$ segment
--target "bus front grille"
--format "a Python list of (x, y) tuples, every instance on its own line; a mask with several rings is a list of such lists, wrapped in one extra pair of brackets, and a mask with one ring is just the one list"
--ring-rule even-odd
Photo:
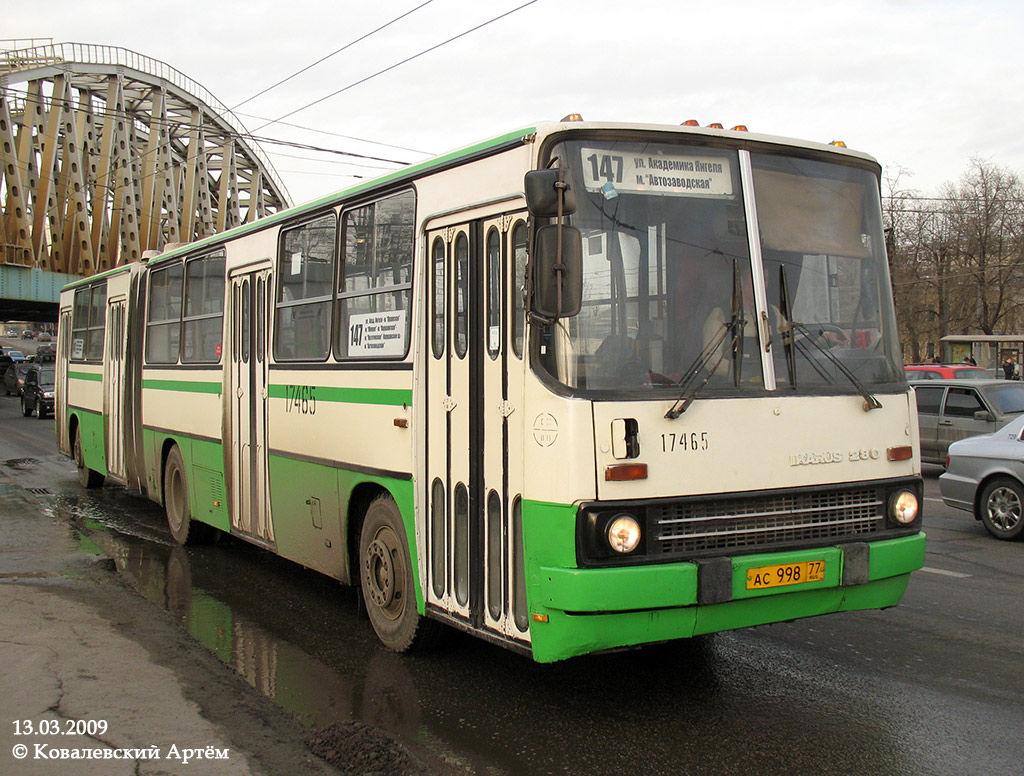
[(723, 499), (666, 503), (652, 508), (647, 515), (655, 528), (652, 555), (671, 556), (715, 554), (726, 552), (755, 552), (762, 548), (858, 538), (885, 530), (885, 499), (883, 490), (875, 488), (849, 490), (785, 493)]

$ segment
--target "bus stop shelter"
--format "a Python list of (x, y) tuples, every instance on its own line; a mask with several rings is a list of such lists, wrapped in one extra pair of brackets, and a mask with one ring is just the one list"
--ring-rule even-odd
[(943, 359), (948, 363), (960, 363), (968, 356), (973, 357), (979, 366), (992, 371), (994, 376), (1002, 377), (1003, 373), (998, 367), (1009, 356), (1019, 368), (1024, 347), (1024, 334), (1010, 335), (976, 335), (948, 335), (941, 338)]

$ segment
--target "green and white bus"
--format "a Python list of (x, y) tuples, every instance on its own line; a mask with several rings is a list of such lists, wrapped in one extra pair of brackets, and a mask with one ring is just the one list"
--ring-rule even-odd
[(61, 295), (57, 414), (60, 449), (75, 458), (84, 486), (114, 480), (163, 504), (174, 539), (188, 544), (224, 531), (361, 589), (371, 623), (384, 644), (400, 652), (428, 639), (444, 622), (544, 661), (833, 612), (894, 606), (925, 557), (916, 409), (901, 367), (881, 217), (878, 163), (863, 154), (839, 147), (709, 127), (598, 123), (569, 119), (519, 130), (424, 162), (322, 199), (69, 285)]

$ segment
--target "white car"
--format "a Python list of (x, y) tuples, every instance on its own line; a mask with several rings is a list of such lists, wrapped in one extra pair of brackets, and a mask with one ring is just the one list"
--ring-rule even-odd
[(956, 441), (949, 446), (946, 472), (939, 477), (942, 500), (949, 506), (971, 512), (977, 520), (981, 521), (990, 534), (998, 539), (1013, 540), (1024, 538), (1024, 414), (992, 433)]

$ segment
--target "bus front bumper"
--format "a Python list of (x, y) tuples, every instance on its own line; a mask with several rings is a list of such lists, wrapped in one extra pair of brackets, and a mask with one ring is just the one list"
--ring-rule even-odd
[[(900, 602), (911, 573), (924, 565), (925, 533), (910, 536), (867, 543), (842, 544), (830, 547), (713, 559), (709, 561), (594, 569), (538, 567), (538, 596), (532, 603), (531, 635), (534, 659), (544, 663), (576, 655), (842, 611), (891, 607)], [(756, 570), (824, 560), (824, 572), (820, 579), (761, 589), (748, 589), (748, 577), (756, 576)]]

